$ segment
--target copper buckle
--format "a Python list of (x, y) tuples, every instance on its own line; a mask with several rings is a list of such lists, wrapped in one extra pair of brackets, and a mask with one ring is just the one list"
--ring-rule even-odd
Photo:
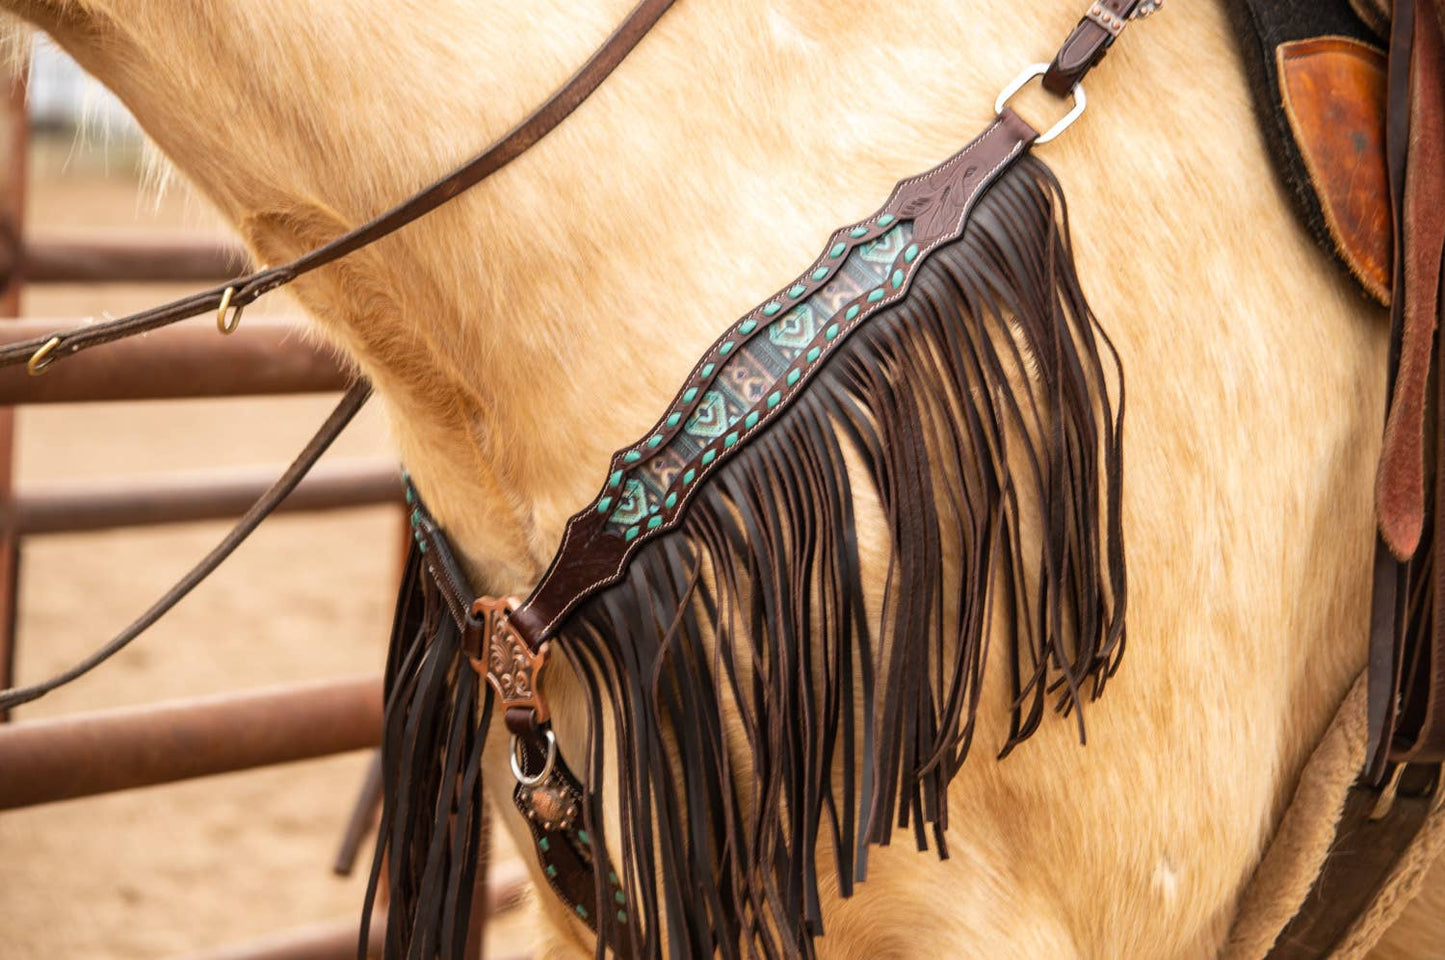
[(516, 597), (500, 598), (483, 597), (473, 602), (471, 616), (482, 623), (481, 657), (469, 657), (472, 667), (492, 685), (500, 699), (504, 711), (513, 708), (529, 708), (533, 710), (536, 724), (546, 723), (550, 715), (546, 702), (539, 690), (538, 679), (547, 657), (547, 643), (535, 653), (510, 623), (510, 615), (522, 604)]

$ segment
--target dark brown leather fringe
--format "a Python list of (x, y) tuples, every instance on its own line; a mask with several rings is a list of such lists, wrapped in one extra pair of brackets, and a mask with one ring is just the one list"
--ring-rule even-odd
[[(1011, 670), (1012, 718), (1002, 756), (1035, 731), (1048, 703), (1066, 713), (1099, 693), (1123, 652), (1126, 581), (1120, 513), (1123, 391), (1116, 354), (1088, 308), (1076, 279), (1061, 189), (1042, 162), (1025, 157), (983, 196), (961, 240), (934, 253), (904, 300), (856, 333), (793, 408), (709, 481), (678, 530), (640, 549), (625, 578), (574, 612), (552, 645), (581, 678), (590, 706), (589, 742), (581, 771), (589, 792), (587, 829), (601, 837), (604, 804), (616, 804), (623, 835), (595, 845), (603, 878), (611, 865), (624, 877), (632, 921), (614, 934), (630, 938), (636, 956), (719, 957), (810, 957), (822, 926), (816, 851), (820, 838), (832, 845), (843, 895), (865, 877), (868, 845), (888, 843), (894, 827), (910, 828), (925, 849), (930, 826), (941, 856), (946, 856), (947, 789), (970, 750), (994, 615), (1002, 611)], [(870, 482), (886, 513), (891, 544), (880, 630), (870, 629), (854, 522), (853, 483)], [(619, 798), (596, 790), (608, 762), (618, 764)], [(603, 719), (617, 730), (618, 756), (603, 755)], [(867, 476), (849, 477), (844, 451), (857, 453)], [(740, 725), (746, 752), (724, 737), (731, 717)], [(1024, 540), (1025, 515), (1043, 535)], [(620, 865), (606, 864), (608, 846), (620, 851)]]
[(470, 893), (475, 883), (482, 823), (481, 755), (491, 717), (493, 693), (469, 665), (459, 624), (414, 545), (404, 572), (386, 670), (382, 752), (384, 803), (359, 939), (358, 958), (366, 958), (369, 926), (383, 867), (387, 872), (389, 902), (384, 954), (389, 958), (464, 958), (470, 915)]

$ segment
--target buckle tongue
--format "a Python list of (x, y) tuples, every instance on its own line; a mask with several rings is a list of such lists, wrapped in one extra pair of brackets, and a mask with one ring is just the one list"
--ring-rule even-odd
[(510, 622), (511, 614), (522, 604), (516, 597), (500, 598), (483, 597), (473, 602), (470, 615), (481, 623), (481, 656), (469, 658), (473, 669), (486, 677), (500, 699), (504, 713), (516, 709), (531, 709), (535, 724), (545, 723), (551, 714), (538, 687), (538, 680), (547, 657), (547, 643), (535, 652)]

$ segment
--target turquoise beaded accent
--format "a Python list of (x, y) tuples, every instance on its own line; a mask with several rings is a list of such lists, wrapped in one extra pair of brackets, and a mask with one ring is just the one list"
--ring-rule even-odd
[(719, 348), (719, 354), (722, 356), (726, 356), (731, 352), (735, 345), (734, 341), (729, 340), (722, 343)]
[(879, 227), (887, 227), (895, 221), (896, 217), (891, 214), (884, 214), (878, 218), (876, 222)]
[(649, 448), (655, 448), (661, 445), (663, 438), (660, 434), (658, 435), (654, 435), (648, 439), (647, 444)]
[(538, 846), (541, 851), (546, 852), (550, 851), (550, 841), (548, 837), (543, 837), (538, 840)]
[(745, 429), (750, 429), (757, 425), (759, 421), (759, 413), (756, 411), (752, 411), (744, 418), (744, 425)]
[(577, 832), (577, 836), (580, 842), (584, 845), (590, 845), (590, 839), (588, 833), (585, 829), (579, 829)]
[(621, 482), (623, 474), (623, 471), (619, 470), (613, 472), (609, 477), (608, 484), (609, 488), (616, 488)]
[(866, 300), (871, 303), (875, 303), (881, 301), (885, 295), (885, 291), (881, 288), (877, 288), (869, 293)]
[(856, 239), (862, 237), (868, 233), (868, 228), (865, 226), (859, 226), (850, 231), (850, 237)]
[(613, 500), (612, 496), (604, 496), (598, 503), (597, 511), (600, 513), (605, 513), (610, 510)]
[(717, 454), (715, 449), (709, 449), (702, 454), (701, 463), (704, 466), (710, 465), (715, 459)]
[(860, 311), (860, 307), (856, 304), (849, 307), (845, 313), (845, 321), (851, 321), (856, 319)]
[(739, 433), (735, 431), (728, 434), (724, 439), (723, 444), (724, 448), (730, 448), (736, 444), (739, 438)]
[(840, 330), (839, 324), (835, 323), (830, 325), (825, 332), (826, 339), (830, 341), (836, 338)]
[(832, 247), (829, 253), (829, 258), (836, 258), (841, 256), (847, 250), (847, 244), (840, 241)]
[(408, 484), (404, 491), (404, 496), (406, 504), (414, 504), (416, 499), (414, 490)]
[(628, 916), (626, 911), (619, 910), (617, 913), (617, 918), (619, 923), (626, 924), (628, 921)]
[(762, 309), (762, 313), (766, 316), (771, 317), (777, 314), (782, 308), (781, 302), (773, 301), (765, 305)]
[(789, 386), (795, 385), (801, 377), (801, 371), (797, 369), (792, 369), (787, 376), (786, 381)]
[(820, 267), (813, 272), (812, 277), (813, 281), (820, 281), (824, 279), (828, 276), (830, 271), (827, 267)]
[(903, 272), (900, 268), (899, 270), (895, 270), (891, 278), (891, 283), (894, 289), (898, 289), (903, 285), (904, 276)]
[(693, 469), (688, 469), (684, 474), (682, 479), (683, 485), (690, 485), (695, 478), (697, 472)]
[(548, 864), (545, 868), (546, 875), (550, 878), (556, 876), (557, 872), (555, 865)]
[(626, 901), (626, 897), (624, 893), (618, 890), (614, 895), (614, 900), (619, 904), (624, 904)]
[(624, 536), (625, 542), (630, 542), (638, 536), (640, 532), (640, 528), (637, 526), (632, 526), (625, 532)]
[(710, 378), (713, 374), (716, 368), (716, 365), (712, 363), (708, 363), (702, 367), (700, 373), (703, 378)]
[(919, 249), (916, 244), (910, 244), (904, 253), (904, 257), (905, 263), (912, 263), (918, 255)]
[(691, 404), (698, 394), (698, 389), (694, 387), (690, 387), (682, 394), (682, 400), (684, 404)]
[(641, 460), (641, 454), (636, 451), (628, 451), (623, 458), (625, 463), (635, 463)]
[(677, 495), (675, 492), (669, 494), (664, 501), (664, 507), (667, 509), (671, 509), (676, 505), (677, 499)]
[(579, 904), (575, 908), (578, 915), (585, 920), (588, 918), (589, 914), (585, 907)]
[(739, 324), (738, 330), (741, 335), (747, 335), (753, 332), (757, 326), (757, 320), (750, 318)]
[(806, 356), (806, 359), (809, 363), (816, 362), (819, 358), (821, 354), (821, 348), (815, 346), (809, 350)]
[(667, 419), (665, 424), (669, 427), (676, 427), (680, 422), (683, 415), (679, 412), (673, 412)]
[(664, 519), (659, 515), (654, 515), (647, 521), (647, 527), (650, 531), (656, 529), (662, 525)]
[(796, 284), (787, 290), (788, 296), (795, 299), (802, 296), (806, 291), (806, 286), (802, 284)]
[(776, 407), (781, 401), (781, 392), (775, 391), (768, 396), (767, 401), (767, 405), (769, 409)]

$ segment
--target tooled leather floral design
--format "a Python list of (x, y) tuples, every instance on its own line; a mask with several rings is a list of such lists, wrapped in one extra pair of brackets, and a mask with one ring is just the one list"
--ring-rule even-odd
[(514, 598), (499, 600), (484, 597), (474, 602), (472, 614), (483, 621), (482, 638), (484, 646), (481, 658), (471, 658), (472, 667), (485, 677), (495, 690), (504, 710), (517, 707), (529, 707), (535, 710), (537, 722), (546, 722), (550, 713), (538, 689), (538, 676), (546, 660), (546, 646), (534, 653), (516, 630), (511, 626), (509, 618), (518, 603)]

